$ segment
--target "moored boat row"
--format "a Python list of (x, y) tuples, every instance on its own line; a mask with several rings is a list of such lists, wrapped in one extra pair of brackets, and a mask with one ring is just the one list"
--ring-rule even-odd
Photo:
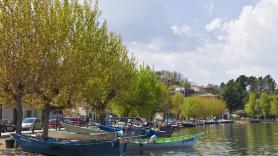
[(127, 150), (152, 149), (181, 148), (183, 148), (194, 145), (200, 137), (200, 134), (195, 135), (173, 136), (172, 135), (173, 130), (171, 125), (165, 126), (161, 129), (157, 128), (158, 127), (153, 128), (149, 124), (147, 128), (136, 119), (136, 125), (127, 125), (123, 127), (118, 127), (110, 125), (99, 125), (99, 129), (86, 128), (82, 128), (77, 126), (69, 125), (63, 125), (67, 131), (49, 131), (49, 138), (43, 139), (40, 137), (31, 136), (20, 134), (12, 134), (18, 146), (25, 151), (29, 152), (60, 156), (61, 155), (102, 156), (124, 155)]

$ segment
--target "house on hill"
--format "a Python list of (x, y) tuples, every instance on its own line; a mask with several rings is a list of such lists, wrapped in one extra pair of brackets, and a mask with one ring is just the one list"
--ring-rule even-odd
[(208, 91), (204, 88), (206, 87), (200, 86), (196, 86), (192, 85), (191, 87), (190, 85), (190, 90), (191, 88), (194, 92), (194, 94), (203, 94), (207, 92)]

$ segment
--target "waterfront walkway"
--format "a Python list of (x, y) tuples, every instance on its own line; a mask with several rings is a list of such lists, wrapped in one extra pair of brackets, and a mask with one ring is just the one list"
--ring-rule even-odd
[[(1, 137), (0, 138), (6, 138), (10, 137), (11, 133), (16, 133), (14, 132), (7, 132), (5, 133), (1, 133)], [(22, 131), (23, 134), (32, 134), (32, 131)], [(34, 134), (35, 133), (42, 133), (42, 130), (35, 130)]]

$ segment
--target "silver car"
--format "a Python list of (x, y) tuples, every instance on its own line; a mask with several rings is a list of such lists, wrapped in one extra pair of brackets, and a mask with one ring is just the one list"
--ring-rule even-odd
[(40, 120), (36, 118), (32, 117), (28, 118), (25, 118), (22, 122), (22, 129), (25, 130), (31, 130), (42, 129), (42, 124)]

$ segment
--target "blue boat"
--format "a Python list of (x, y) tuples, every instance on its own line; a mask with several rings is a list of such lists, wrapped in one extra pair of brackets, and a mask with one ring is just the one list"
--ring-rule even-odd
[[(109, 124), (105, 125), (100, 125), (98, 126), (100, 130), (108, 132), (115, 132), (117, 136), (131, 137), (136, 136), (143, 136), (150, 137), (155, 134), (155, 135), (164, 136), (169, 136), (173, 133), (173, 129), (171, 125), (169, 124), (166, 125), (162, 127), (157, 128), (158, 126), (153, 127), (150, 125), (145, 125), (146, 121), (144, 118), (136, 117), (116, 117), (108, 119), (111, 121)], [(138, 124), (133, 124), (132, 121), (138, 122), (136, 123)], [(115, 124), (110, 124), (113, 123)]]
[(98, 126), (100, 130), (108, 132), (114, 132), (121, 131), (121, 129), (120, 128), (109, 125), (100, 125)]
[(16, 139), (16, 144), (25, 151), (28, 152), (44, 154), (48, 155), (61, 156), (96, 156), (121, 156), (125, 154), (126, 150), (127, 143), (125, 140), (121, 139), (105, 141), (73, 141), (67, 140), (59, 141), (55, 140), (57, 139), (49, 138), (45, 141), (39, 138), (22, 134), (18, 134), (16, 133), (11, 135)]

